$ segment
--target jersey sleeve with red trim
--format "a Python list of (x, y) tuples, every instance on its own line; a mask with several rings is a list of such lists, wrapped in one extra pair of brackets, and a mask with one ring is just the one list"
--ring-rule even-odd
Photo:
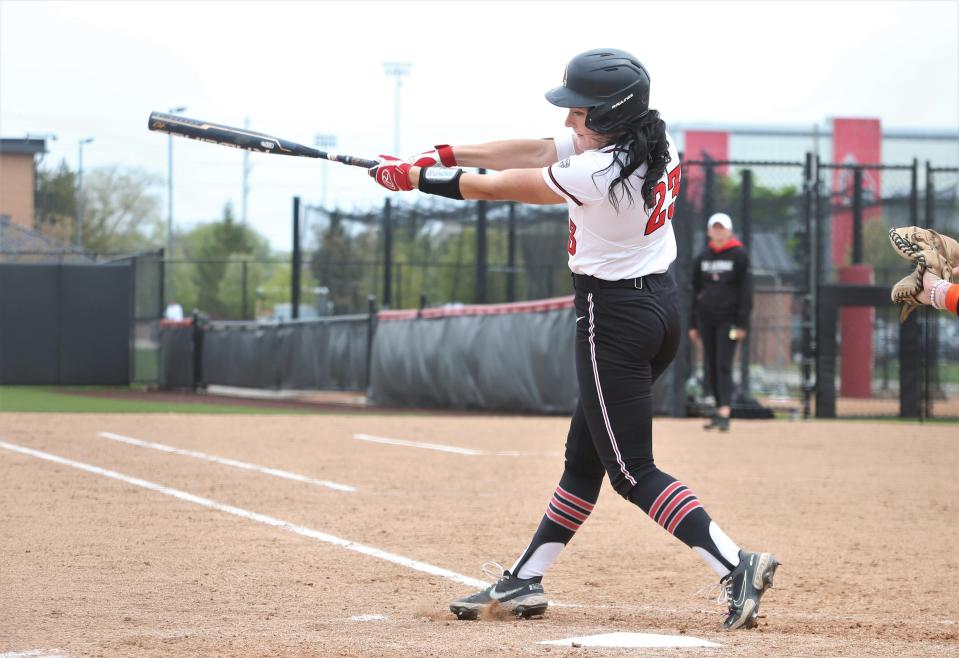
[(583, 154), (571, 156), (543, 169), (543, 178), (547, 185), (559, 195), (578, 206), (602, 200), (606, 197), (606, 176), (596, 174), (606, 166), (595, 157), (595, 152), (588, 152)]

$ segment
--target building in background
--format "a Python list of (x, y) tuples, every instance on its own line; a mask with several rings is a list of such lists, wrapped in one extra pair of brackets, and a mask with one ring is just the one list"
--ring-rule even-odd
[[(683, 184), (686, 196), (697, 199), (701, 197), (706, 169), (725, 179), (738, 181), (745, 169), (751, 172), (753, 185), (771, 190), (802, 189), (802, 164), (810, 153), (826, 166), (821, 169), (821, 193), (829, 196), (831, 203), (841, 207), (832, 209), (826, 240), (829, 244), (829, 265), (836, 267), (845, 264), (853, 237), (852, 216), (853, 165), (867, 165), (861, 170), (866, 223), (882, 215), (877, 199), (907, 199), (912, 188), (912, 168), (915, 163), (916, 182), (920, 195), (926, 192), (927, 165), (935, 169), (959, 167), (959, 128), (886, 128), (875, 118), (837, 118), (828, 121), (825, 125), (793, 126), (766, 124), (676, 124), (671, 130), (685, 163), (714, 161), (716, 165), (684, 167)], [(901, 225), (909, 208), (903, 203), (898, 209), (887, 203), (886, 213)], [(939, 180), (939, 192), (950, 186), (950, 179)], [(711, 209), (734, 212), (732, 208), (718, 207)]]
[(46, 140), (26, 138), (0, 138), (0, 216), (7, 216), (12, 224), (21, 226), (27, 229), (32, 229), (34, 225), (35, 200), (37, 185), (37, 155), (46, 153)]
[[(669, 127), (677, 142), (678, 149), (686, 160), (702, 160), (705, 153), (711, 160), (727, 161), (803, 161), (807, 152), (817, 154), (823, 162), (832, 162), (834, 151), (834, 125), (852, 120), (837, 118), (829, 121), (826, 126), (806, 125), (679, 123)], [(882, 163), (909, 165), (915, 157), (920, 163), (920, 186), (924, 184), (923, 168), (927, 160), (935, 167), (959, 167), (959, 128), (894, 128), (882, 127), (881, 132), (880, 156)], [(761, 171), (757, 171), (757, 182), (763, 184)]]

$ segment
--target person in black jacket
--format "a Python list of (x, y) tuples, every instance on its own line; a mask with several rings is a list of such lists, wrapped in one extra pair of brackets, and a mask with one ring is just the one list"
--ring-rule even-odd
[(694, 261), (692, 319), (689, 335), (691, 340), (703, 347), (705, 380), (716, 399), (716, 412), (704, 429), (717, 429), (724, 432), (729, 430), (733, 384), (732, 377), (736, 342), (746, 339), (752, 305), (752, 281), (748, 254), (742, 243), (733, 235), (731, 218), (726, 213), (715, 213), (707, 221), (708, 245)]

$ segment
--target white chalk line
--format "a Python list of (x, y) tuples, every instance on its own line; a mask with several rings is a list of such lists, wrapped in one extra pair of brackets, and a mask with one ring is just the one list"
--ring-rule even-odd
[[(0, 440), (0, 448), (42, 459), (113, 479), (233, 515), (242, 518), (278, 528), (425, 573), (445, 578), (454, 582), (484, 589), (491, 584), (487, 581), (469, 577), (443, 568), (338, 537), (263, 514), (246, 510), (128, 475)], [(562, 603), (550, 600), (549, 605), (562, 608), (633, 609), (647, 609), (664, 611), (663, 606), (648, 606)]]
[(0, 653), (0, 658), (68, 658), (67, 654), (58, 649), (36, 649), (34, 650), (30, 650), (18, 652), (8, 652)]
[(500, 456), (509, 457), (532, 456), (561, 456), (562, 453), (556, 452), (503, 451), (488, 451), (469, 448), (465, 448), (434, 443), (412, 441), (393, 438), (375, 436), (359, 433), (353, 435), (352, 439), (381, 444), (426, 449), (468, 456)]
[(469, 456), (479, 456), (484, 454), (483, 451), (440, 444), (410, 441), (405, 440), (374, 436), (363, 434), (354, 434), (353, 439), (374, 443), (399, 446), (427, 449), (444, 452)]
[[(120, 481), (223, 512), (290, 532), (428, 574), (441, 577), (458, 583), (482, 589), (490, 586), (489, 582), (460, 574), (453, 571), (338, 537), (262, 514), (249, 511), (144, 480), (18, 445), (0, 441), (0, 448), (35, 457)], [(682, 614), (700, 613), (709, 614), (721, 614), (715, 610), (689, 607), (679, 608), (648, 604), (577, 604), (550, 600), (548, 605), (560, 608), (578, 608)], [(823, 614), (811, 613), (777, 612), (776, 617), (794, 619), (818, 620), (824, 618)], [(830, 620), (874, 622), (876, 620), (858, 616), (847, 616), (826, 615)], [(19, 658), (20, 654), (0, 654), (0, 658)], [(25, 657), (40, 654), (21, 654)]]
[(98, 435), (104, 438), (132, 445), (213, 462), (245, 470), (253, 471), (286, 479), (324, 487), (345, 492), (356, 492), (356, 487), (326, 480), (319, 480), (303, 475), (283, 470), (216, 456), (197, 451), (183, 449), (159, 443), (147, 441), (109, 432), (99, 432)]
[(0, 448), (42, 459), (106, 477), (219, 511), (280, 529), (428, 574), (445, 578), (455, 582), (475, 587), (487, 587), (488, 583), (449, 570), (345, 539), (263, 514), (250, 511), (138, 478), (18, 445), (0, 441)]

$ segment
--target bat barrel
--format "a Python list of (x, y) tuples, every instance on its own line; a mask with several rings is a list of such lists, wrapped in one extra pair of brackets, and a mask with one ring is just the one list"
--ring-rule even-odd
[(331, 154), (294, 142), (258, 132), (216, 124), (159, 112), (152, 112), (149, 117), (148, 128), (152, 131), (157, 131), (198, 140), (251, 151), (299, 157), (324, 158), (349, 165), (367, 168), (375, 166), (378, 162), (351, 156)]

